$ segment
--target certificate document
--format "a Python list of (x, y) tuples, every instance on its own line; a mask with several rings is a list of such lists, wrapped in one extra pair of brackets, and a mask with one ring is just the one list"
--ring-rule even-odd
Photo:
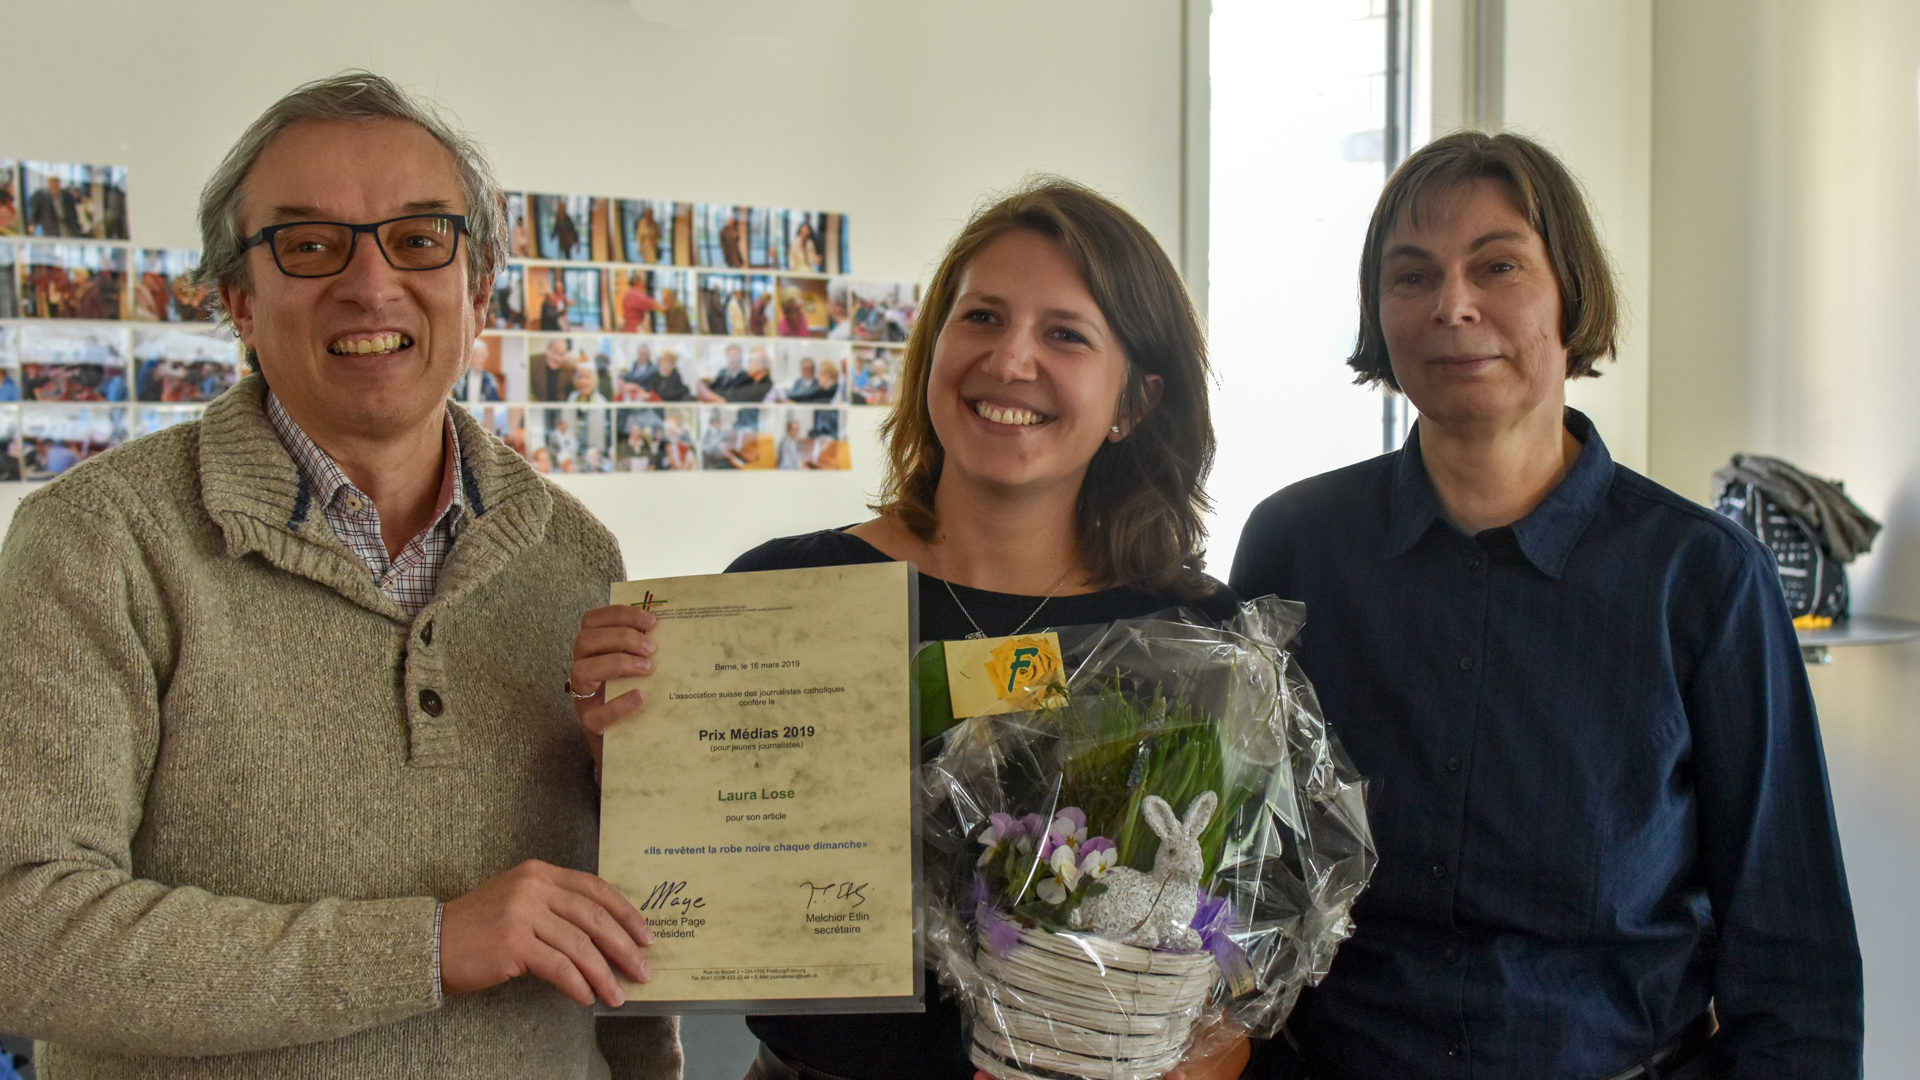
[(608, 698), (640, 686), (647, 699), (641, 711), (611, 729), (605, 738), (599, 873), (642, 910), (655, 934), (649, 984), (624, 984), (628, 1012), (745, 1011), (919, 1011), (922, 971), (916, 932), (917, 851), (915, 797), (917, 734), (909, 669), (914, 635), (914, 570), (904, 562), (634, 581), (613, 586), (612, 602), (645, 606), (658, 617), (653, 675), (609, 683)]

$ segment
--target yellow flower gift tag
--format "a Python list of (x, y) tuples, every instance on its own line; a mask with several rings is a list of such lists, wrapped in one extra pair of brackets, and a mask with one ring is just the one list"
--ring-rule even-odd
[(1044, 708), (1047, 698), (1064, 690), (1063, 662), (1058, 636), (1052, 632), (1011, 637), (953, 640), (944, 643), (953, 714), (956, 719)]

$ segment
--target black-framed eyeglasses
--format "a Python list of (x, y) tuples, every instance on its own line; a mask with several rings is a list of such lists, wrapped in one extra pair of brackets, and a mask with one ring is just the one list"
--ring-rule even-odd
[(468, 230), (466, 216), (449, 213), (411, 214), (365, 225), (323, 221), (298, 221), (265, 226), (243, 242), (242, 252), (266, 243), (280, 272), (295, 278), (318, 278), (342, 273), (350, 262), (360, 233), (371, 233), (385, 260), (397, 270), (422, 271), (444, 268), (456, 258), (459, 234)]

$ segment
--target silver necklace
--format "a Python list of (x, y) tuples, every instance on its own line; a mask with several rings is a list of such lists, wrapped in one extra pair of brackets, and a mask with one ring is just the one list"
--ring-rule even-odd
[[(1015, 628), (1005, 636), (1010, 637), (1020, 634), (1033, 620), (1066, 582), (1071, 573), (1070, 567), (1053, 585), (1032, 612)], [(989, 637), (960, 600), (951, 583), (943, 578), (942, 581), (956, 605), (973, 628), (973, 632), (966, 635), (967, 639), (984, 639)]]

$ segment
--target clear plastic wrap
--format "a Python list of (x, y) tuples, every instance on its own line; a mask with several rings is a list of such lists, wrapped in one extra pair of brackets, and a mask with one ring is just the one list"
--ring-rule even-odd
[[(1045, 684), (1020, 688), (1030, 710), (964, 719), (947, 728), (924, 765), (928, 957), (970, 1012), (974, 1063), (997, 1076), (1156, 1078), (1182, 1061), (1203, 1028), (1274, 1036), (1303, 988), (1320, 980), (1350, 929), (1349, 911), (1375, 864), (1359, 777), (1324, 725), (1313, 689), (1285, 648), (1302, 624), (1302, 606), (1269, 597), (1247, 603), (1222, 627), (1204, 619), (1149, 618), (1058, 630), (1064, 669)], [(945, 690), (938, 642), (920, 657), (923, 721), (938, 727)]]

